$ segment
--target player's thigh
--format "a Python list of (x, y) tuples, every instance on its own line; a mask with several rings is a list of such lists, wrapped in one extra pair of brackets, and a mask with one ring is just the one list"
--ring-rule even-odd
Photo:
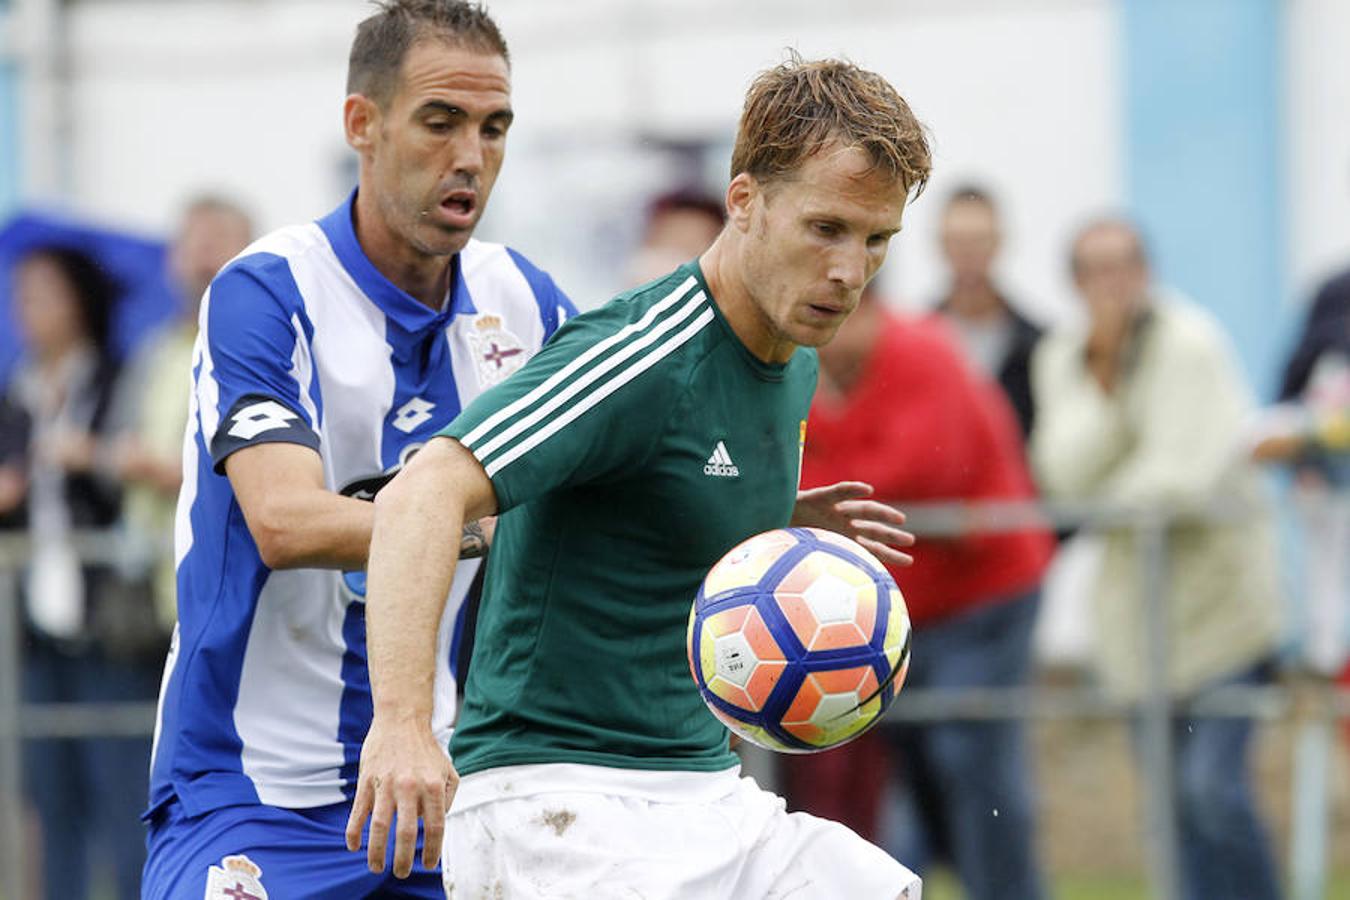
[(921, 893), (919, 876), (843, 825), (800, 812), (786, 813), (782, 799), (758, 788), (751, 779), (744, 779), (736, 799), (739, 830), (754, 839), (738, 882), (730, 896), (768, 900), (833, 900), (845, 897), (855, 900), (919, 900)]
[(368, 895), (381, 880), (367, 871), (364, 854), (347, 852), (342, 833), (331, 822), (319, 821), (294, 811), (262, 806), (229, 807), (188, 818), (175, 804), (152, 825), (142, 887), (142, 900), (243, 900), (268, 897), (277, 900), (347, 900)]
[(559, 792), (494, 801), (454, 812), (447, 817), (444, 876), (447, 898), (507, 897), (516, 900), (558, 900), (562, 898), (674, 900), (729, 897), (743, 849), (729, 820), (713, 806), (701, 804), (660, 804), (629, 797)]

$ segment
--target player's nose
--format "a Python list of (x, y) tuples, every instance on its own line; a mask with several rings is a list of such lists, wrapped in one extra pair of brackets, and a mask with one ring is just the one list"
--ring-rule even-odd
[(476, 177), (481, 174), (484, 166), (484, 150), (483, 141), (480, 135), (475, 133), (466, 136), (454, 145), (452, 165), (453, 171)]
[(849, 247), (841, 248), (830, 258), (829, 279), (850, 291), (860, 291), (866, 283), (868, 272), (868, 260), (865, 246), (857, 248)]

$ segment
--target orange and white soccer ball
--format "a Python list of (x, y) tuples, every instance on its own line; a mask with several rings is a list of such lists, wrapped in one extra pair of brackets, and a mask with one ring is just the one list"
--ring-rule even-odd
[(836, 746), (858, 736), (878, 720), (903, 684), (909, 661), (911, 626), (901, 593), (885, 568), (869, 551), (846, 537), (820, 529), (796, 527), (761, 533), (732, 548), (709, 572), (692, 607), (687, 636), (690, 667), (702, 696), (714, 715), (735, 733), (763, 747), (784, 752), (812, 752)]

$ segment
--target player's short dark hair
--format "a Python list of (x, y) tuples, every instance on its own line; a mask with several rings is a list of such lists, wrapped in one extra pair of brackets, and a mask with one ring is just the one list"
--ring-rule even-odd
[(360, 23), (350, 51), (347, 85), (347, 94), (361, 94), (373, 100), (383, 108), (393, 95), (406, 54), (418, 40), (434, 38), (487, 53), (500, 55), (509, 65), (509, 51), (500, 30), (481, 4), (462, 0), (379, 0), (377, 12)]
[(83, 332), (100, 353), (105, 355), (109, 352), (113, 309), (123, 292), (122, 285), (89, 254), (77, 248), (61, 245), (39, 245), (25, 252), (19, 261), (19, 265), (36, 260), (44, 260), (56, 267), (72, 288)]
[(697, 188), (687, 187), (668, 191), (657, 196), (647, 205), (646, 218), (649, 224), (665, 213), (687, 211), (702, 214), (721, 225), (726, 219), (725, 205), (720, 199)]
[(183, 203), (180, 216), (185, 219), (191, 216), (202, 213), (223, 215), (235, 218), (247, 226), (248, 230), (252, 231), (252, 215), (241, 203), (222, 193), (208, 192), (200, 192), (191, 196)]
[(1135, 220), (1124, 214), (1104, 214), (1086, 221), (1074, 232), (1069, 244), (1069, 266), (1071, 274), (1078, 275), (1081, 267), (1079, 252), (1083, 241), (1090, 234), (1102, 231), (1118, 231), (1128, 235), (1133, 239), (1135, 259), (1142, 265), (1149, 265), (1150, 255), (1150, 248), (1141, 227)]
[(949, 193), (946, 206), (948, 208), (964, 203), (971, 203), (982, 206), (990, 212), (997, 214), (998, 206), (991, 191), (979, 184), (972, 182), (967, 182), (957, 186)]
[(791, 176), (805, 161), (834, 140), (862, 150), (870, 157), (873, 167), (899, 179), (907, 192), (917, 196), (926, 184), (932, 164), (926, 130), (886, 78), (845, 61), (834, 59), (806, 61), (793, 51), (786, 62), (757, 76), (748, 91), (732, 156), (731, 177), (744, 172), (763, 182)]

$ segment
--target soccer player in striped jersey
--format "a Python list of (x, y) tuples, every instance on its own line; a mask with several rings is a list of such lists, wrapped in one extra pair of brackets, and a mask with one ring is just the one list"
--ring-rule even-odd
[(881, 264), (907, 202), (926, 182), (930, 157), (924, 132), (905, 102), (883, 78), (847, 63), (793, 59), (754, 81), (742, 116), (726, 198), (728, 224), (705, 255), (570, 322), (522, 370), (469, 405), (379, 496), (370, 563), (370, 662), (375, 714), (364, 748), (348, 840), (357, 849), (364, 819), (372, 817), (367, 861), (382, 870), (390, 824), (396, 819), (394, 873), (407, 873), (413, 861), (418, 820), (442, 815), (445, 779), (454, 777), (433, 731), (436, 627), (457, 560), (442, 536), (479, 515), (501, 514), (478, 623), (475, 657), (451, 754), (461, 778), (446, 825), (445, 874), (452, 896), (711, 898), (915, 898), (921, 886), (913, 873), (839, 824), (783, 811), (782, 801), (739, 776), (726, 732), (704, 707), (689, 675), (683, 640), (692, 598), (710, 566), (742, 538), (791, 523), (828, 526), (860, 540), (885, 561), (908, 562), (899, 513), (863, 498), (871, 489), (853, 482), (799, 494), (800, 453), (817, 371), (815, 348), (831, 339)]
[[(179, 626), (162, 688), (148, 820), (150, 834), (142, 897), (184, 899), (443, 897), (439, 871), (431, 863), (403, 882), (372, 873), (343, 847), (358, 759), (373, 707), (366, 668), (365, 565), (373, 521), (372, 495), (427, 441), (479, 393), (517, 370), (574, 309), (548, 276), (511, 249), (470, 239), (502, 163), (511, 110), (507, 49), (494, 23), (479, 7), (454, 0), (393, 0), (359, 26), (351, 55), (344, 115), (347, 140), (360, 156), (359, 185), (352, 197), (318, 222), (278, 230), (251, 245), (213, 280), (202, 303), (176, 538)], [(457, 617), (479, 561), (464, 562), (441, 596), (429, 685), (435, 698), (428, 722), (441, 746), (447, 742), (457, 699), (452, 671)], [(482, 550), (483, 537), (456, 530), (440, 539), (455, 551)], [(439, 820), (427, 832), (439, 855)]]

